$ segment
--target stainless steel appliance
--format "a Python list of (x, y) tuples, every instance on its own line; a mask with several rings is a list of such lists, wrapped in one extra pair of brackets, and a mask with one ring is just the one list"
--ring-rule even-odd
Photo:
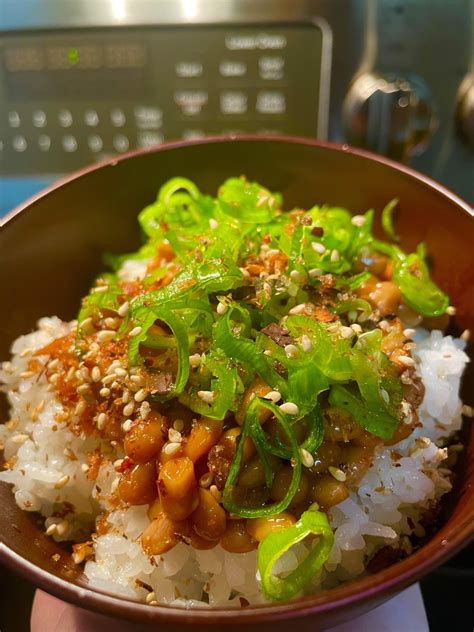
[(474, 0), (199, 0), (1, 0), (0, 11), (0, 212), (61, 174), (113, 154), (178, 138), (190, 138), (206, 134), (243, 132), (301, 134), (364, 146), (410, 164), (440, 180), (469, 200), (474, 198)]

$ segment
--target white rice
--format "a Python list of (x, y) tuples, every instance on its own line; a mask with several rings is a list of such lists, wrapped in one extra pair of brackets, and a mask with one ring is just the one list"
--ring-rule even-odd
[[(335, 543), (322, 575), (314, 580), (311, 590), (356, 577), (365, 572), (367, 559), (384, 545), (401, 545), (409, 552), (411, 546), (407, 536), (424, 534), (420, 522), (423, 512), (433, 506), (440, 497), (451, 489), (449, 471), (441, 465), (448, 452), (437, 444), (461, 427), (461, 402), (458, 395), (461, 376), (468, 359), (463, 350), (465, 343), (436, 331), (429, 333), (419, 329), (416, 337), (417, 347), (414, 351), (418, 373), (425, 385), (425, 397), (419, 412), (422, 425), (408, 438), (396, 445), (378, 449), (373, 464), (359, 484), (358, 491), (331, 510), (331, 521), (335, 531)], [(57, 540), (84, 539), (84, 532), (103, 508), (109, 510), (106, 498), (117, 476), (110, 462), (123, 455), (116, 454), (102, 464), (96, 482), (89, 482), (83, 469), (87, 454), (99, 445), (92, 437), (75, 437), (59, 419), (62, 407), (51, 392), (44, 376), (19, 377), (26, 369), (32, 353), (75, 327), (54, 317), (40, 319), (38, 330), (15, 341), (12, 347), (12, 360), (3, 364), (0, 379), (6, 386), (11, 407), (11, 422), (0, 427), (0, 444), (4, 445), (6, 459), (16, 458), (12, 468), (0, 473), (0, 480), (12, 484), (16, 501), (23, 510), (40, 512), (45, 518), (45, 529), (52, 524), (63, 524), (53, 536)], [(105, 591), (143, 600), (150, 593), (142, 584), (152, 587), (157, 602), (190, 607), (241, 606), (240, 596), (252, 603), (263, 602), (256, 570), (256, 552), (231, 554), (218, 547), (202, 552), (180, 543), (168, 553), (150, 559), (141, 549), (139, 537), (148, 522), (145, 506), (112, 511), (108, 517), (110, 532), (95, 539), (95, 559), (86, 563), (85, 572), (92, 586)], [(298, 544), (279, 561), (275, 572), (284, 573), (294, 569), (307, 552), (305, 544)], [(70, 503), (75, 509), (60, 519), (52, 515), (62, 503)], [(135, 263), (126, 273), (127, 278), (138, 278), (142, 271)], [(402, 457), (396, 461), (391, 457), (394, 450)]]

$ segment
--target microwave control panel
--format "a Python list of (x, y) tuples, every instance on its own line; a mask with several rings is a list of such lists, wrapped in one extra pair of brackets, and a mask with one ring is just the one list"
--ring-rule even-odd
[(224, 133), (280, 133), (321, 137), (326, 136), (330, 53), (319, 24), (306, 23), (288, 26), (242, 27), (207, 26), (188, 28), (159, 27), (50, 32), (40, 31), (26, 35), (14, 33), (0, 36), (0, 95), (3, 106), (0, 112), (0, 174), (9, 175), (32, 173), (64, 173), (109, 156), (161, 143), (166, 140), (185, 139)]

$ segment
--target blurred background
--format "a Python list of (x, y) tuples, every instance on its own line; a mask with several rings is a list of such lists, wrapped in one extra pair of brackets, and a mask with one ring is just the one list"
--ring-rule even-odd
[[(474, 0), (0, 0), (0, 216), (34, 193), (71, 171), (111, 156), (171, 140), (197, 138), (210, 134), (293, 134), (361, 146), (407, 164), (439, 181), (470, 202), (474, 202)], [(448, 623), (455, 631), (473, 630), (473, 614), (467, 591), (473, 580), (472, 549), (421, 583), (431, 629), (444, 631)], [(3, 631), (27, 629), (32, 588), (3, 572), (0, 576), (0, 626)]]

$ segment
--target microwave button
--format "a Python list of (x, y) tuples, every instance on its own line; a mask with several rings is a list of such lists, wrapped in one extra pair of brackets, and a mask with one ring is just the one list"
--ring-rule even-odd
[(284, 58), (280, 56), (261, 56), (258, 61), (259, 71), (260, 77), (265, 80), (279, 80), (283, 79), (285, 62)]
[(138, 132), (137, 137), (137, 143), (138, 147), (143, 148), (149, 147), (155, 145), (163, 143), (163, 136), (161, 132), (144, 131), (142, 132)]
[(129, 148), (129, 141), (127, 137), (125, 135), (121, 134), (117, 134), (113, 139), (113, 144), (114, 148), (116, 151), (121, 153), (127, 151)]
[(9, 111), (8, 114), (8, 122), (10, 127), (14, 128), (18, 128), (21, 124), (21, 120), (19, 115), (17, 111)]
[(203, 106), (207, 104), (208, 100), (208, 93), (204, 91), (193, 91), (190, 90), (186, 91), (179, 91), (175, 93), (174, 98), (176, 104), (180, 107), (183, 114), (189, 116), (199, 115), (201, 113)]
[(99, 117), (97, 112), (93, 109), (87, 109), (84, 114), (84, 120), (85, 124), (91, 127), (94, 127), (98, 125), (99, 121)]
[(134, 110), (135, 119), (136, 125), (139, 129), (159, 129), (162, 125), (162, 112), (159, 108), (151, 106), (136, 106)]
[(69, 110), (65, 109), (61, 109), (58, 114), (58, 119), (61, 126), (66, 128), (71, 126), (73, 122), (73, 118), (71, 113)]
[(87, 143), (89, 148), (92, 152), (96, 153), (101, 151), (103, 147), (103, 143), (102, 139), (99, 135), (95, 134), (88, 136)]
[(77, 149), (77, 142), (76, 138), (72, 135), (68, 134), (62, 137), (62, 146), (64, 150), (68, 153), (72, 153), (76, 151)]
[(184, 78), (193, 78), (200, 77), (203, 72), (203, 66), (200, 62), (186, 61), (182, 61), (175, 64), (175, 72), (177, 77)]
[(247, 66), (245, 62), (230, 60), (222, 60), (219, 65), (219, 71), (221, 76), (226, 77), (241, 77), (245, 75), (247, 71)]
[(124, 112), (119, 108), (115, 108), (110, 111), (110, 118), (112, 125), (116, 127), (120, 127), (124, 126), (126, 122), (126, 118)]
[(46, 126), (47, 122), (47, 118), (45, 112), (42, 110), (36, 110), (33, 112), (32, 119), (34, 127), (41, 128)]
[(228, 91), (220, 94), (220, 109), (223, 114), (244, 114), (247, 110), (247, 94), (243, 92), (239, 91)]
[(286, 101), (285, 96), (282, 92), (276, 91), (260, 91), (257, 96), (256, 111), (262, 114), (283, 114), (286, 110)]
[(44, 134), (41, 134), (38, 138), (38, 147), (40, 151), (45, 152), (49, 150), (51, 145), (51, 139), (48, 135)]
[(28, 145), (26, 140), (24, 136), (20, 135), (18, 135), (14, 137), (12, 142), (13, 148), (16, 152), (18, 152), (22, 153), (23, 152), (27, 149)]

